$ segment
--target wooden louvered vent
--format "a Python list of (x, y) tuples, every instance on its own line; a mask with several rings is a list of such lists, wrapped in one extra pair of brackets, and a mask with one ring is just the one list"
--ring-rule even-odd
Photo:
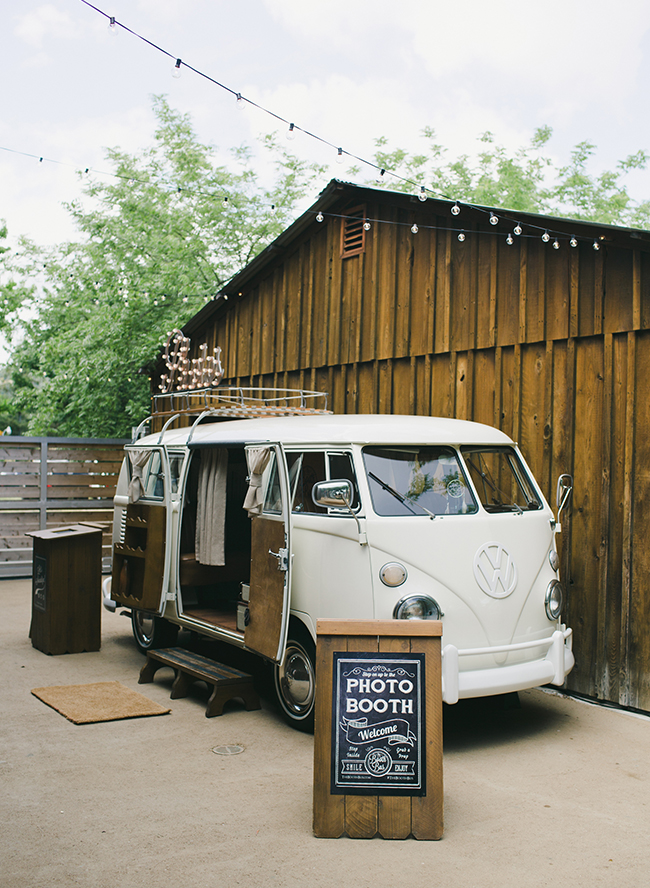
[(358, 255), (365, 251), (365, 238), (366, 232), (364, 228), (364, 224), (366, 220), (366, 209), (365, 205), (360, 205), (346, 210), (342, 219), (341, 232), (341, 258), (347, 258)]

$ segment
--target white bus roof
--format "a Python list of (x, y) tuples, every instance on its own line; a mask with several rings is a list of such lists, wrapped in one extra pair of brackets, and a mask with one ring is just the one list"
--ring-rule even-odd
[[(300, 445), (393, 444), (502, 445), (513, 444), (512, 439), (497, 429), (480, 423), (447, 418), (407, 415), (367, 414), (331, 415), (272, 417), (205, 423), (196, 427), (191, 435), (190, 445), (194, 447), (208, 446), (212, 444), (242, 442), (281, 442), (287, 445)], [(185, 427), (152, 434), (138, 440), (133, 446), (140, 448), (163, 443), (168, 447), (185, 446), (192, 428)]]

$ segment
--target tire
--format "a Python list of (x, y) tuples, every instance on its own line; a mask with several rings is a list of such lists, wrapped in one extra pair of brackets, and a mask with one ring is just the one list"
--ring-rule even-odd
[(160, 617), (151, 615), (139, 610), (134, 609), (131, 616), (133, 636), (140, 651), (145, 655), (147, 651), (175, 645), (179, 627)]
[(283, 716), (286, 722), (296, 729), (305, 732), (314, 732), (315, 680), (315, 646), (307, 631), (290, 627), (285, 654), (282, 662), (274, 666), (274, 684), (275, 694)]

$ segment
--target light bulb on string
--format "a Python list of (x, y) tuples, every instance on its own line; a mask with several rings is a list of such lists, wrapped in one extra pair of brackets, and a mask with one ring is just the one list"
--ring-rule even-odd
[(241, 94), (237, 92), (236, 96), (237, 108), (241, 110), (243, 110), (245, 105), (245, 100)]
[(557, 239), (555, 239), (553, 243), (553, 248), (557, 250), (559, 250), (560, 246), (559, 240)]
[(385, 169), (380, 169), (378, 173), (377, 180), (377, 184), (379, 185), (383, 185), (385, 181)]
[(498, 224), (499, 220), (497, 216), (493, 213), (491, 213), (489, 220), (490, 224), (494, 226)]
[(417, 225), (415, 222), (411, 227), (411, 232), (415, 235), (418, 231), (419, 230)]
[(541, 238), (544, 243), (548, 243), (550, 240), (550, 236), (548, 232), (549, 231), (545, 231), (541, 237)]
[(337, 163), (342, 164), (344, 161), (343, 150), (340, 146), (337, 150), (337, 154), (336, 161)]
[(322, 223), (324, 219), (323, 213), (319, 211), (315, 218), (317, 222)]
[(363, 222), (363, 227), (365, 231), (369, 231), (371, 228), (371, 223), (367, 220)]
[(521, 224), (517, 223), (513, 230), (513, 232), (516, 236), (520, 236), (522, 233), (522, 229)]
[(181, 78), (181, 71), (182, 59), (178, 58), (175, 63), (172, 69), (172, 76), (176, 79)]
[(461, 211), (461, 209), (457, 201), (451, 208), (451, 214), (455, 216), (459, 215)]
[(228, 208), (229, 204), (229, 199), (227, 195), (223, 197), (222, 204), (224, 208)]
[(458, 235), (458, 241), (462, 243), (463, 242), (466, 240), (466, 236), (463, 230)]
[(513, 234), (509, 233), (506, 238), (506, 242), (508, 245), (512, 245), (514, 242)]
[(600, 249), (600, 245), (595, 239), (592, 246), (595, 251), (601, 250)]
[(578, 245), (578, 241), (575, 236), (572, 236), (570, 240), (570, 246), (575, 249)]
[(290, 123), (286, 135), (287, 140), (294, 140), (296, 135), (296, 133), (294, 123)]
[(427, 196), (425, 186), (421, 186), (420, 191), (418, 195), (418, 199), (422, 202), (424, 202), (427, 200)]
[(116, 25), (116, 20), (114, 16), (109, 17), (109, 22), (108, 29), (110, 34), (115, 35), (117, 30)]

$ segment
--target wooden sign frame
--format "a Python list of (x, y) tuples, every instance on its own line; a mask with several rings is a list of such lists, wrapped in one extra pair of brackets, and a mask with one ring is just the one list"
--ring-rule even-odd
[[(401, 621), (317, 620), (315, 732), (314, 755), (314, 807), (313, 826), (316, 837), (331, 838), (340, 837), (402, 839), (410, 837), (423, 840), (440, 839), (443, 833), (442, 701), (441, 664), (441, 646), (442, 624), (438, 621)], [(423, 654), (425, 667), (424, 710), (424, 744), (425, 794), (349, 795), (332, 793), (334, 661), (334, 653), (372, 653), (400, 655)]]

